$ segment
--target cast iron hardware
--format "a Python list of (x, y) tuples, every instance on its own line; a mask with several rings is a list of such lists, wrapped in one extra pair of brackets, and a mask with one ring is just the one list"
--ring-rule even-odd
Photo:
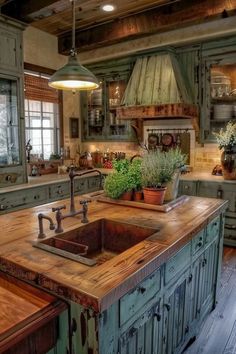
[(129, 331), (129, 336), (132, 337), (134, 336), (136, 332), (136, 328), (134, 327), (132, 327)]
[(147, 288), (141, 287), (138, 288), (138, 289), (141, 294), (145, 293), (146, 289)]
[(188, 280), (189, 284), (192, 280), (193, 276), (194, 275), (190, 274)]
[(171, 307), (170, 304), (164, 304), (164, 308), (165, 306), (168, 312), (169, 312)]
[(70, 329), (71, 333), (72, 336), (77, 330), (77, 323), (75, 318), (72, 318), (71, 323)]
[(204, 268), (207, 263), (207, 259), (205, 259), (202, 261), (202, 265)]
[(2, 204), (0, 206), (0, 210), (6, 210), (7, 208), (7, 206)]
[(203, 242), (201, 241), (199, 242), (198, 242), (197, 246), (199, 247), (203, 246)]
[(185, 328), (185, 333), (186, 335), (189, 331), (189, 327), (188, 324)]
[(159, 313), (154, 313), (154, 316), (157, 320), (159, 323), (161, 320), (161, 314)]
[(217, 190), (217, 198), (222, 199), (223, 199), (223, 191), (220, 185)]

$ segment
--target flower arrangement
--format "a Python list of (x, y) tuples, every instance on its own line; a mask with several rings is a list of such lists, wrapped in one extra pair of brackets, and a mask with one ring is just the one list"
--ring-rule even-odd
[(219, 132), (213, 132), (213, 134), (216, 138), (216, 140), (219, 145), (219, 149), (220, 149), (224, 148), (229, 149), (236, 145), (236, 122), (229, 121), (226, 126), (225, 129), (221, 128)]

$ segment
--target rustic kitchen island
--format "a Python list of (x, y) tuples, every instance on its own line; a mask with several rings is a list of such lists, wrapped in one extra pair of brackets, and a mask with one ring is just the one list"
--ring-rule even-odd
[[(144, 227), (153, 228), (153, 235), (147, 238), (102, 264), (91, 267), (33, 247), (31, 243), (37, 239), (38, 229), (37, 214), (41, 212), (53, 217), (51, 208), (60, 205), (60, 201), (0, 216), (2, 231), (0, 239), (0, 270), (43, 290), (48, 291), (69, 303), (69, 312), (70, 330), (65, 320), (61, 319), (59, 338), (61, 345), (57, 347), (57, 353), (66, 353), (66, 347), (76, 354), (85, 354), (96, 353), (105, 354), (114, 353), (118, 354), (155, 353), (177, 353), (182, 351), (192, 337), (196, 335), (205, 317), (215, 306), (222, 254), (224, 212), (228, 202), (210, 198), (189, 197), (189, 201), (167, 213), (112, 205), (94, 201), (90, 204), (88, 216), (90, 222), (103, 218)], [(70, 230), (82, 226), (80, 215), (63, 220), (64, 230)], [(54, 231), (49, 231), (46, 222), (44, 226), (47, 237), (54, 236)], [(69, 199), (64, 202), (69, 209)], [(76, 197), (77, 202), (82, 197)], [(50, 353), (54, 353), (53, 348)]]

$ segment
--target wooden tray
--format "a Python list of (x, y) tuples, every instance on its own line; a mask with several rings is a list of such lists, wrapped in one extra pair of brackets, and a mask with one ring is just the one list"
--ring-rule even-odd
[(137, 202), (135, 201), (128, 201), (117, 199), (112, 199), (103, 195), (102, 195), (97, 198), (97, 201), (102, 202), (119, 205), (127, 206), (144, 209), (157, 211), (164, 212), (168, 212), (184, 203), (188, 200), (189, 200), (189, 196), (185, 195), (183, 195), (179, 197), (172, 201), (165, 203), (162, 205), (157, 205), (144, 203), (144, 201)]

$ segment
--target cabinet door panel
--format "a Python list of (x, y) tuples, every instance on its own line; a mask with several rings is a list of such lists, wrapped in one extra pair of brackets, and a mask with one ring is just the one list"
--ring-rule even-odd
[(119, 354), (135, 354), (139, 353), (146, 354), (158, 354), (162, 353), (162, 315), (160, 312), (160, 299), (159, 302), (155, 305), (149, 310), (144, 313), (137, 321), (132, 324), (126, 332), (122, 334), (119, 340)]
[(163, 353), (167, 354), (171, 354), (175, 352), (175, 350), (183, 344), (185, 336), (188, 331), (189, 324), (188, 322), (189, 290), (188, 284), (189, 274), (188, 270), (181, 278), (178, 283), (172, 286), (164, 298), (164, 327), (165, 325), (163, 341), (164, 343), (164, 348)]

